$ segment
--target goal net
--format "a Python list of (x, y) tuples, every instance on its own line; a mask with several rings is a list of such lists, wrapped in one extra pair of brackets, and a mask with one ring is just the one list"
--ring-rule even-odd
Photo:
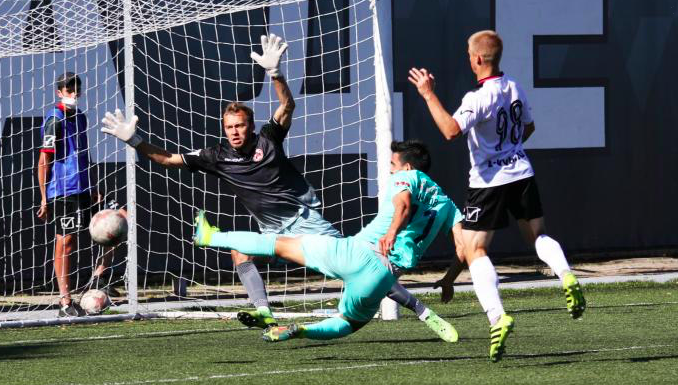
[[(379, 175), (390, 138), (390, 107), (374, 13), (369, 0), (266, 1), (262, 0), (100, 0), (27, 0), (0, 3), (0, 117), (2, 122), (0, 184), (0, 326), (55, 319), (60, 296), (54, 269), (55, 228), (36, 217), (41, 198), (37, 174), (43, 119), (58, 101), (54, 79), (70, 70), (83, 80), (77, 108), (86, 116), (90, 181), (109, 202), (113, 200), (130, 212), (130, 242), (116, 248), (99, 284), (113, 290), (111, 312), (122, 314), (149, 313), (182, 316), (189, 310), (206, 316), (236, 311), (249, 303), (227, 251), (192, 246), (192, 221), (197, 209), (207, 209), (209, 219), (223, 230), (258, 230), (257, 225), (222, 181), (207, 174), (164, 168), (136, 155), (116, 140), (99, 132), (104, 114), (117, 108), (139, 115), (138, 133), (146, 140), (173, 153), (186, 153), (225, 141), (220, 113), (226, 102), (241, 101), (253, 108), (257, 129), (269, 119), (279, 104), (270, 80), (250, 56), (251, 51), (261, 52), (260, 35), (275, 33), (290, 45), (280, 64), (297, 104), (290, 131), (284, 145), (285, 151), (314, 188), (323, 204), (322, 214), (345, 235), (353, 235), (376, 214)], [(325, 313), (336, 305), (342, 284), (299, 266), (275, 260), (258, 264), (275, 313)], [(86, 231), (78, 233), (76, 246), (70, 257), (70, 291), (76, 300), (88, 287), (103, 252)]]

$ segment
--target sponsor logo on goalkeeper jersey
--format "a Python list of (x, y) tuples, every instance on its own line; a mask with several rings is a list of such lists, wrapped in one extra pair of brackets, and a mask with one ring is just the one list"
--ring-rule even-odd
[(395, 184), (395, 186), (404, 186), (409, 187), (411, 186), (410, 183), (403, 181), (396, 181)]
[(224, 160), (224, 161), (237, 163), (241, 163), (246, 161), (247, 159), (242, 157), (238, 157), (234, 158), (225, 157)]
[(262, 160), (264, 155), (263, 152), (263, 150), (259, 148), (257, 148), (254, 154), (253, 159), (254, 162), (258, 162)]

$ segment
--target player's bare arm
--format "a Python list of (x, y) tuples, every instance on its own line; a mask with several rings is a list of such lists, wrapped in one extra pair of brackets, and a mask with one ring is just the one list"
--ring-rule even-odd
[(41, 197), (41, 204), (39, 209), (37, 213), (37, 217), (42, 220), (46, 220), (48, 215), (47, 199), (46, 192), (46, 186), (49, 179), (49, 174), (54, 157), (54, 153), (44, 152), (40, 152), (37, 170), (37, 174)]
[(169, 152), (164, 149), (146, 142), (141, 142), (136, 148), (137, 152), (145, 155), (154, 162), (159, 164), (167, 168), (181, 168), (185, 166), (182, 158), (180, 154), (174, 154)]
[(179, 168), (184, 166), (183, 160), (180, 154), (173, 154), (157, 146), (144, 142), (136, 132), (136, 125), (139, 119), (135, 114), (131, 119), (127, 120), (118, 108), (113, 115), (108, 111), (102, 121), (104, 127), (100, 131), (114, 136), (130, 145), (130, 146), (135, 147), (138, 152), (146, 156), (154, 162), (168, 168)]
[(287, 129), (291, 126), (293, 112), (296, 106), (291, 92), (283, 76), (280, 76), (273, 78), (273, 84), (277, 94), (280, 104), (272, 117), (283, 127)]
[(382, 255), (387, 256), (388, 254), (393, 248), (397, 234), (401, 229), (405, 227), (409, 218), (411, 209), (411, 193), (406, 190), (395, 195), (392, 200), (395, 209), (391, 223), (389, 228), (385, 235), (379, 240), (379, 248)]
[(448, 140), (452, 140), (461, 135), (461, 129), (457, 121), (445, 109), (434, 91), (435, 83), (435, 77), (424, 68), (420, 69), (412, 68), (409, 72), (408, 80), (417, 87), (417, 90), (426, 102), (430, 112), (437, 126), (443, 135)]
[(524, 143), (528, 140), (535, 130), (535, 126), (533, 121), (532, 123), (526, 124), (525, 124), (522, 138), (522, 142)]

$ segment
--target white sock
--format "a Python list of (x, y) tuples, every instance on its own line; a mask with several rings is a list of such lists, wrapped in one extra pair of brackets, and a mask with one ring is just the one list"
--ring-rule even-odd
[(425, 321), (426, 319), (430, 314), (431, 313), (429, 308), (426, 308), (422, 313), (422, 314), (418, 316), (421, 321)]
[(538, 257), (549, 266), (552, 270), (561, 280), (564, 273), (570, 271), (570, 267), (558, 242), (544, 234), (536, 238), (535, 247)]
[(473, 286), (477, 297), (483, 309), (486, 313), (491, 325), (495, 324), (505, 312), (499, 295), (498, 286), (498, 277), (495, 269), (489, 257), (485, 256), (476, 259), (472, 262), (469, 268), (473, 282)]

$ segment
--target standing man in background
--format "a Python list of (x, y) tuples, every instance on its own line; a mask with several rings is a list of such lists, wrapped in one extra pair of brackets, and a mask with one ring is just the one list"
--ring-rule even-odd
[(416, 86), (419, 93), (424, 99), (437, 126), (447, 140), (452, 140), (463, 134), (467, 134), (471, 165), (469, 186), (462, 231), (465, 254), (477, 296), (490, 322), (490, 358), (495, 362), (501, 359), (505, 346), (505, 342), (514, 325), (514, 319), (504, 312), (498, 289), (498, 278), (487, 251), (495, 230), (508, 226), (508, 212), (515, 218), (528, 243), (534, 246), (538, 255), (562, 281), (569, 313), (575, 319), (581, 317), (587, 305), (580, 286), (570, 268), (559, 243), (546, 234), (542, 208), (533, 170), (522, 145), (535, 130), (530, 107), (524, 92), (515, 81), (503, 74), (499, 68), (503, 47), (502, 40), (496, 32), (487, 30), (475, 33), (468, 40), (468, 52), (471, 68), (477, 79), (477, 87), (465, 95), (460, 106), (452, 116), (447, 112), (434, 92), (434, 77), (425, 69), (412, 68), (409, 73), (409, 81)]
[[(54, 267), (60, 298), (59, 317), (76, 317), (84, 314), (78, 304), (72, 300), (70, 292), (70, 255), (77, 249), (79, 233), (87, 230), (91, 216), (92, 201), (98, 202), (100, 197), (96, 189), (91, 186), (89, 178), (89, 159), (87, 133), (87, 120), (85, 114), (77, 108), (77, 101), (82, 89), (82, 80), (73, 72), (66, 72), (56, 79), (56, 93), (60, 100), (46, 115), (41, 128), (42, 144), (38, 161), (37, 174), (41, 197), (40, 207), (37, 213), (39, 218), (55, 226)], [(112, 255), (110, 248), (106, 248), (100, 265), (94, 270), (93, 279), (97, 281), (109, 263)]]

